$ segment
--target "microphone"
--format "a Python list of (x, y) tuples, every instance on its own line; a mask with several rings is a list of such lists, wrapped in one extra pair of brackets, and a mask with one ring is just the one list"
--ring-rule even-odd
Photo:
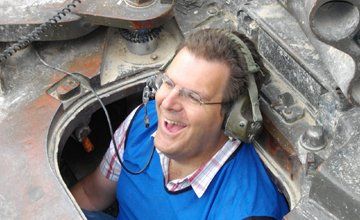
[(150, 99), (154, 99), (155, 97), (156, 89), (155, 82), (156, 76), (151, 76), (146, 80), (146, 84), (143, 90), (142, 98), (143, 104), (145, 108), (145, 112), (144, 121), (145, 127), (148, 128), (150, 124), (150, 119), (148, 115), (147, 108), (147, 103), (148, 103)]
[(143, 104), (145, 108), (145, 114), (144, 119), (145, 127), (148, 128), (150, 124), (150, 120), (147, 112), (147, 104), (150, 98), (149, 95), (150, 97), (150, 89), (148, 85), (146, 85), (143, 90), (143, 93), (142, 98)]

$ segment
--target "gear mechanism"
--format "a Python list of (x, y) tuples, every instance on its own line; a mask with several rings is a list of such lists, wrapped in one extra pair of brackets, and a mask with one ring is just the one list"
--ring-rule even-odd
[(150, 29), (132, 30), (120, 28), (120, 32), (121, 36), (125, 38), (126, 40), (131, 42), (134, 43), (146, 43), (155, 39), (158, 38), (160, 33), (162, 29), (162, 26), (156, 28)]

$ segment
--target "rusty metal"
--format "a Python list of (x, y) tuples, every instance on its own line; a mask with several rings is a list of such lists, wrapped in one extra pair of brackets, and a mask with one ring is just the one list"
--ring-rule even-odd
[(80, 94), (80, 82), (78, 82), (75, 78), (74, 80), (71, 76), (67, 76), (65, 77), (55, 84), (48, 90), (48, 94), (56, 98), (61, 101), (65, 101), (68, 100), (73, 97)]
[(151, 29), (159, 26), (163, 24), (167, 21), (173, 16), (172, 9), (174, 5), (174, 1), (172, 4), (164, 4), (157, 0), (151, 4), (144, 7), (135, 7), (128, 4), (127, 1), (117, 1), (105, 0), (100, 2), (95, 0), (87, 0), (80, 5), (76, 9), (76, 13), (89, 22), (93, 24), (103, 25), (128, 29)]
[[(301, 197), (300, 193), (298, 189), (301, 183), (302, 173), (302, 167), (301, 163), (297, 157), (291, 146), (284, 148), (284, 144), (280, 144), (285, 140), (276, 140), (272, 134), (274, 134), (273, 130), (271, 135), (268, 131), (268, 129), (272, 130), (274, 127), (270, 128), (271, 125), (266, 127), (266, 129), (260, 137), (256, 140), (256, 144), (259, 144), (261, 147), (256, 148), (259, 152), (263, 160), (272, 173), (273, 181), (275, 181), (281, 190), (285, 195), (289, 203), (290, 207), (294, 207), (297, 204)], [(282, 170), (279, 172), (280, 168)]]

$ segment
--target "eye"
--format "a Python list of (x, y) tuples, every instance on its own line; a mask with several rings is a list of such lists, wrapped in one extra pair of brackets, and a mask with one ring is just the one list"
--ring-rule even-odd
[(190, 100), (191, 101), (194, 103), (197, 103), (201, 104), (202, 103), (200, 95), (194, 92), (190, 91), (188, 93), (187, 91), (187, 96)]

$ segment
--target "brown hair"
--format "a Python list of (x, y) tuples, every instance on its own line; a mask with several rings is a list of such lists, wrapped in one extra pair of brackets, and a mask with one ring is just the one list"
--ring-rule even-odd
[(247, 93), (247, 64), (244, 55), (235, 49), (238, 45), (228, 37), (229, 33), (233, 33), (244, 42), (252, 53), (255, 62), (259, 64), (260, 60), (260, 57), (257, 52), (254, 45), (246, 36), (236, 32), (231, 32), (226, 30), (216, 29), (205, 29), (193, 33), (188, 36), (183, 43), (179, 45), (177, 52), (185, 47), (196, 56), (203, 58), (209, 61), (218, 61), (226, 63), (230, 70), (230, 75), (223, 96), (222, 112), (226, 114), (229, 112), (232, 105), (238, 98), (242, 94)]

